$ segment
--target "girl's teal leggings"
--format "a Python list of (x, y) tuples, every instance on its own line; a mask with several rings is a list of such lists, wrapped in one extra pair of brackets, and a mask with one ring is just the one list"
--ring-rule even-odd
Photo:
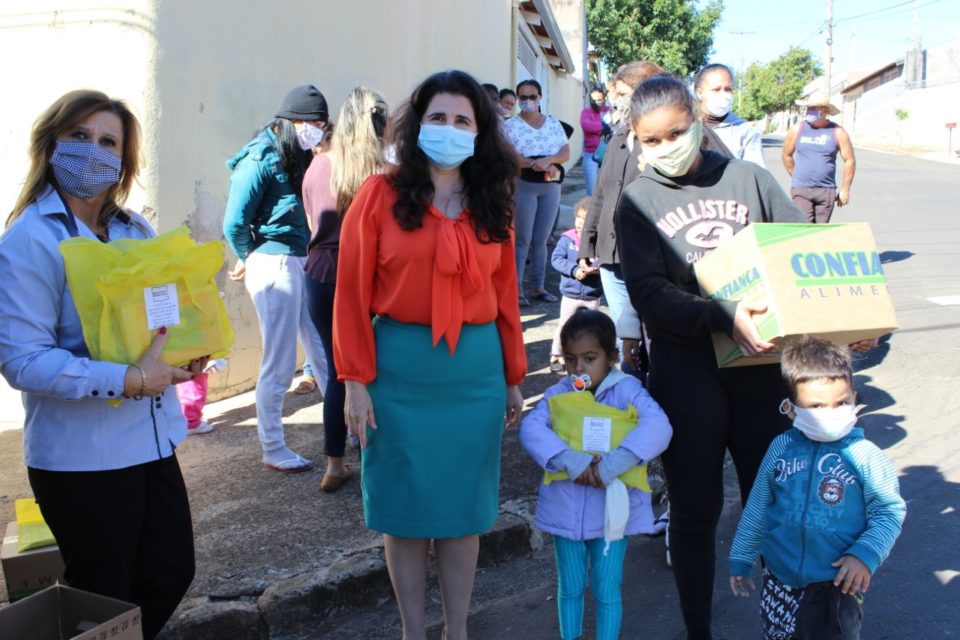
[(627, 544), (626, 538), (611, 543), (607, 555), (603, 553), (606, 542), (602, 539), (579, 541), (553, 536), (558, 576), (558, 606), (561, 640), (575, 640), (581, 637), (584, 606), (584, 595), (589, 577), (596, 610), (596, 640), (615, 640), (619, 637), (622, 615), (621, 587)]

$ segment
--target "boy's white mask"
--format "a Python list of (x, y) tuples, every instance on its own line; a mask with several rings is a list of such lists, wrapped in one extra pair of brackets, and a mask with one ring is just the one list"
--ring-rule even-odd
[(851, 432), (857, 421), (856, 407), (852, 403), (833, 408), (822, 408), (808, 409), (795, 406), (786, 398), (780, 405), (780, 413), (786, 415), (794, 411), (793, 426), (799, 430), (810, 439), (817, 442), (833, 442), (841, 439)]

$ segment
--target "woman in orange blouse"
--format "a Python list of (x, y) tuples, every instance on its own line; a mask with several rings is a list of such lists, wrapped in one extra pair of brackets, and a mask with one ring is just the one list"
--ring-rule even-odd
[(399, 118), (395, 133), (397, 165), (391, 174), (371, 177), (361, 188), (343, 220), (334, 313), (334, 354), (340, 379), (346, 381), (346, 422), (361, 440), (364, 507), (367, 526), (383, 533), (388, 568), (400, 609), (404, 640), (424, 640), (427, 553), (434, 539), (447, 640), (464, 639), (481, 532), (491, 528), (498, 515), (499, 462), (502, 427), (517, 424), (523, 403), (518, 387), (526, 371), (514, 255), (511, 206), (515, 159), (500, 131), (497, 115), (476, 80), (461, 71), (449, 71), (432, 75), (417, 88)]

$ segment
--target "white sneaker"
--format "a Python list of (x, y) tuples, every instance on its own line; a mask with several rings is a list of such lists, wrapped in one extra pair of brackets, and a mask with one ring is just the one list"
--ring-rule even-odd
[(187, 431), (189, 435), (199, 435), (206, 434), (212, 432), (215, 428), (214, 426), (205, 421), (201, 421), (199, 424), (194, 427), (188, 427)]

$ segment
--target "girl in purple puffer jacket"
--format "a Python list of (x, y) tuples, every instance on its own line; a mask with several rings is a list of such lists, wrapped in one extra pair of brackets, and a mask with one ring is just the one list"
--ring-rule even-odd
[(609, 316), (597, 310), (578, 309), (565, 324), (560, 335), (568, 377), (547, 389), (536, 408), (523, 420), (519, 435), (523, 447), (545, 471), (544, 483), (540, 486), (535, 526), (553, 535), (558, 577), (558, 607), (561, 639), (572, 640), (582, 635), (583, 600), (588, 574), (596, 606), (597, 640), (615, 640), (619, 634), (622, 610), (620, 589), (627, 542), (623, 535), (655, 532), (649, 487), (640, 467), (666, 449), (673, 432), (666, 416), (637, 379), (623, 373), (614, 366), (618, 359), (615, 327)]

